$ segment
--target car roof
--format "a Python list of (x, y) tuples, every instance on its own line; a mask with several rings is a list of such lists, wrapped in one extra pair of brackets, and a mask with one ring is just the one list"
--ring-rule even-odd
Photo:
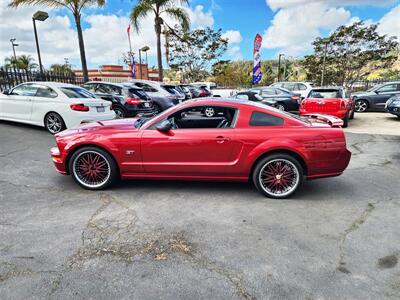
[(245, 106), (249, 106), (257, 108), (263, 108), (261, 109), (269, 110), (275, 112), (280, 111), (270, 106), (269, 106), (255, 102), (246, 100), (244, 99), (228, 98), (216, 97), (207, 97), (203, 98), (198, 98), (190, 100), (185, 101), (184, 104), (188, 105), (194, 103), (194, 104), (205, 105), (211, 105), (215, 104), (219, 105), (236, 106), (238, 107), (243, 105)]
[(46, 85), (50, 87), (79, 87), (78, 85), (74, 85), (72, 84), (59, 82), (45, 81), (31, 81), (27, 82), (20, 83), (22, 84), (39, 84)]
[(337, 89), (337, 90), (341, 89), (345, 89), (344, 87), (340, 86), (325, 86), (321, 87), (313, 87), (312, 90), (324, 90)]

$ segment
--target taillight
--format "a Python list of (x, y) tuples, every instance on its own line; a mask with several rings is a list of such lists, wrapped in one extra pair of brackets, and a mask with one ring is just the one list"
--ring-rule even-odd
[(293, 101), (297, 101), (301, 98), (298, 96), (291, 96), (291, 98)]
[(140, 104), (141, 100), (142, 99), (136, 98), (127, 98), (126, 100), (127, 104), (132, 105), (136, 105)]
[(70, 107), (72, 110), (77, 111), (89, 111), (89, 107), (84, 105), (85, 104), (71, 104)]

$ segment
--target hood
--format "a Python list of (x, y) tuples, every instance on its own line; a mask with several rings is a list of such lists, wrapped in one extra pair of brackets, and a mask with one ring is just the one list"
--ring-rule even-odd
[(55, 135), (55, 136), (60, 138), (71, 135), (82, 133), (91, 133), (95, 131), (121, 130), (126, 130), (135, 131), (139, 130), (134, 127), (135, 122), (139, 118), (127, 118), (123, 119), (118, 119), (99, 121), (89, 121), (81, 123), (81, 124), (70, 129), (65, 130)]

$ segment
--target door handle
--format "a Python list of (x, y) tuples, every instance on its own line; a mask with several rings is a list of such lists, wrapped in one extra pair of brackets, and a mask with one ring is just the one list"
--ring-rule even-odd
[(230, 140), (230, 138), (226, 138), (222, 136), (217, 136), (216, 139), (217, 143), (222, 143), (226, 142)]

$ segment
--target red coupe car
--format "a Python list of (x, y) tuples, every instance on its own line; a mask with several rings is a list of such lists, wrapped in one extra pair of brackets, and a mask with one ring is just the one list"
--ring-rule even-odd
[[(92, 122), (67, 130), (55, 135), (57, 146), (51, 150), (51, 155), (56, 168), (61, 174), (71, 174), (78, 184), (88, 189), (95, 190), (106, 188), (119, 179), (166, 179), (244, 181), (252, 180), (259, 191), (268, 197), (277, 198), (285, 198), (295, 192), (305, 179), (310, 179), (340, 175), (348, 165), (351, 154), (346, 148), (345, 136), (341, 127), (342, 121), (332, 116), (310, 116), (306, 118), (300, 117), (254, 102), (220, 98), (190, 100), (171, 108), (152, 118), (123, 119)], [(201, 114), (205, 107), (215, 107), (219, 114), (210, 118)]]
[(345, 89), (341, 87), (324, 87), (320, 88), (313, 88), (308, 95), (301, 103), (299, 112), (300, 116), (311, 114), (325, 114), (335, 116), (343, 120), (343, 127), (347, 127), (349, 120), (354, 118), (354, 103), (346, 93)]

